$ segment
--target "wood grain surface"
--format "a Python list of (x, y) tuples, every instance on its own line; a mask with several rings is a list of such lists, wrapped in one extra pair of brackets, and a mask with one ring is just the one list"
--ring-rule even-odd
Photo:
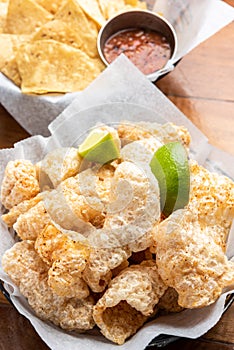
[[(234, 23), (231, 23), (192, 51), (180, 62), (172, 73), (160, 80), (156, 84), (168, 97), (209, 139), (212, 144), (234, 155)], [(49, 349), (35, 332), (29, 322), (15, 310), (13, 306), (7, 302), (5, 298), (0, 292), (0, 350), (44, 350)], [(182, 339), (164, 348), (164, 350), (174, 350), (178, 349), (191, 350), (234, 350), (234, 304), (223, 316), (216, 326), (201, 338), (194, 340)], [(4, 108), (0, 106), (0, 148), (11, 147), (15, 142), (30, 136), (7, 112)], [(228, 0), (229, 5), (234, 6), (234, 0)]]

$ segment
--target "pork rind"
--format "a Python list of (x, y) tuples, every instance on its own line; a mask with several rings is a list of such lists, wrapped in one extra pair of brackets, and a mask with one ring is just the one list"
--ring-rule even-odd
[(58, 189), (63, 196), (66, 204), (75, 215), (76, 217), (80, 219), (84, 222), (90, 223), (94, 226), (99, 227), (103, 225), (104, 217), (102, 210), (102, 205), (93, 185), (93, 182), (95, 178), (95, 175), (91, 169), (87, 169), (76, 176), (68, 179), (63, 182)]
[(116, 274), (117, 269), (121, 270), (123, 266), (126, 266), (128, 257), (129, 258), (131, 254), (130, 249), (126, 247), (120, 248), (122, 247), (117, 248), (107, 249), (98, 249), (92, 248), (90, 254), (87, 264), (82, 274), (84, 279), (87, 283), (93, 292), (101, 292), (105, 290), (106, 286), (111, 282), (112, 276)]
[(108, 164), (104, 165), (98, 169), (96, 174), (95, 185), (97, 194), (101, 201), (104, 207), (105, 208), (108, 204), (110, 201), (110, 196), (111, 186), (114, 175), (116, 168), (119, 165), (114, 161), (110, 164)]
[(234, 284), (234, 262), (228, 261), (222, 247), (216, 241), (215, 237), (216, 226), (212, 222), (210, 226), (205, 222), (200, 220), (196, 214), (188, 210), (178, 210), (171, 214), (169, 218), (159, 224), (155, 229), (154, 236), (156, 243), (156, 261), (159, 273), (165, 283), (176, 290), (178, 294), (178, 304), (183, 307), (188, 308), (195, 308), (207, 306), (215, 301), (221, 294), (223, 289)]
[(36, 174), (36, 169), (34, 165), (30, 161), (26, 160), (15, 160), (8, 163), (6, 167), (4, 176), (1, 187), (1, 200), (5, 208), (9, 209), (13, 207), (21, 202), (25, 200), (31, 199), (39, 193), (39, 185)]
[(163, 314), (164, 313), (180, 312), (185, 309), (179, 305), (178, 302), (178, 294), (174, 288), (169, 287), (166, 291), (164, 295), (160, 298), (158, 305), (159, 310), (163, 310)]
[(17, 220), (20, 215), (25, 213), (41, 201), (43, 197), (41, 193), (38, 194), (38, 195), (28, 200), (26, 200), (11, 208), (8, 213), (5, 214), (1, 217), (3, 221), (7, 224), (8, 227), (12, 227), (13, 225)]
[(56, 227), (49, 223), (45, 228), (38, 236), (35, 244), (35, 248), (41, 258), (47, 265), (49, 269), (48, 274), (48, 285), (55, 291), (57, 295), (64, 296), (71, 298), (75, 297), (81, 299), (85, 298), (90, 294), (89, 289), (82, 277), (82, 272), (85, 268), (90, 254), (88, 246), (76, 241), (72, 240), (68, 235), (63, 232), (59, 231)]
[(44, 203), (45, 202), (41, 201), (31, 208), (26, 212), (21, 214), (18, 218), (16, 222), (13, 226), (14, 229), (22, 240), (34, 240), (36, 239), (38, 235), (51, 220), (51, 219), (45, 208)]
[(86, 299), (71, 298), (58, 296), (48, 285), (47, 267), (34, 250), (34, 242), (30, 241), (23, 241), (18, 243), (17, 243), (9, 250), (5, 254), (2, 261), (3, 267), (5, 271), (18, 286), (21, 292), (27, 299), (29, 304), (41, 319), (48, 320), (61, 327), (67, 330), (83, 331), (93, 328), (94, 324), (92, 313), (94, 302), (91, 296)]
[(11, 278), (14, 283), (18, 286), (20, 285), (21, 281), (25, 282), (31, 275), (36, 274), (41, 275), (47, 272), (48, 268), (47, 267), (36, 252), (34, 248), (34, 241), (23, 241), (21, 242), (15, 243), (15, 245), (4, 254), (2, 261), (2, 265), (4, 270)]
[(152, 158), (154, 153), (162, 146), (162, 144), (157, 138), (153, 137), (149, 137), (149, 138), (131, 142), (124, 146), (121, 150), (121, 158), (125, 161), (131, 161), (135, 163), (142, 163), (149, 164)]
[(111, 190), (110, 204), (107, 208), (107, 213), (104, 224), (102, 229), (98, 230), (90, 238), (91, 245), (98, 248), (107, 248), (131, 246), (131, 251), (138, 251), (146, 249), (149, 245), (150, 239), (149, 234), (160, 217), (160, 211), (159, 190), (157, 181), (148, 168), (139, 167), (135, 164), (131, 162), (123, 162), (116, 167), (112, 183)]
[(60, 147), (48, 153), (41, 162), (40, 167), (40, 175), (39, 180), (43, 182), (43, 173), (45, 173), (49, 178), (55, 189), (63, 180), (68, 178), (77, 174), (79, 170), (82, 160), (78, 153), (78, 149), (70, 147), (64, 148)]
[(154, 137), (156, 139), (164, 144), (165, 143), (176, 141), (180, 141), (184, 146), (188, 148), (190, 143), (191, 139), (190, 135), (187, 129), (182, 126), (178, 126), (172, 123), (160, 124), (156, 123), (142, 122), (132, 124), (128, 122), (122, 122), (118, 128), (118, 133), (121, 140), (123, 144), (135, 141)]
[(202, 166), (198, 165), (196, 161), (190, 161), (190, 170), (191, 182), (190, 197), (188, 207), (190, 211), (197, 213), (199, 219), (210, 225), (216, 225), (216, 230), (213, 231), (216, 238), (216, 242), (222, 246), (225, 251), (227, 237), (234, 217), (234, 183), (232, 180), (225, 176), (210, 172)]
[(107, 290), (94, 307), (93, 316), (96, 323), (105, 337), (118, 344), (123, 344), (126, 339), (133, 334), (140, 328), (150, 315), (154, 314), (154, 309), (158, 302), (160, 297), (164, 294), (167, 288), (157, 272), (157, 268), (154, 261), (146, 261), (138, 265), (133, 265), (125, 269), (116, 277), (112, 280)]
[(109, 197), (110, 203), (106, 207), (107, 212), (104, 223), (103, 228), (98, 229), (90, 234), (89, 241), (92, 248), (89, 261), (83, 273), (83, 277), (93, 292), (102, 292), (112, 279), (112, 271), (122, 264), (131, 256), (132, 252), (137, 252), (147, 249), (153, 242), (152, 232), (153, 227), (160, 217), (159, 189), (156, 179), (144, 169), (130, 162), (123, 162), (117, 165), (112, 180)]
[[(151, 171), (149, 164), (155, 151), (165, 143), (173, 141), (181, 141), (188, 149), (190, 141), (190, 136), (187, 130), (169, 123), (163, 125), (145, 123), (131, 124), (123, 122), (119, 127), (117, 136), (117, 131), (109, 127), (120, 148), (120, 136), (122, 143), (119, 159), (104, 165), (95, 165), (80, 159), (76, 148), (63, 148), (52, 151), (40, 162), (34, 165), (27, 161), (17, 161), (9, 163), (3, 182), (3, 192), (8, 213), (3, 216), (3, 221), (14, 228), (22, 242), (17, 244), (5, 254), (2, 266), (19, 288), (39, 317), (48, 320), (65, 329), (80, 331), (93, 328), (95, 321), (105, 337), (118, 344), (123, 344), (126, 339), (132, 335), (150, 318), (158, 313), (165, 314), (181, 311), (185, 308), (196, 308), (211, 304), (218, 298), (224, 288), (234, 284), (234, 262), (229, 262), (225, 255), (225, 244), (234, 215), (234, 184), (228, 178), (210, 173), (194, 161), (190, 161), (191, 181), (190, 201), (185, 209), (174, 213), (166, 220), (161, 222), (159, 190), (157, 181)], [(32, 191), (34, 181), (43, 192)]]

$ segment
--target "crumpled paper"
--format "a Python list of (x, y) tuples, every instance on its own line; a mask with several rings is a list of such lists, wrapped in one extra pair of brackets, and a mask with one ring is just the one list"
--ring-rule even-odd
[[(172, 66), (168, 66), (168, 71), (173, 69), (173, 64), (199, 44), (229, 23), (234, 19), (234, 8), (219, 0), (155, 0), (157, 1), (150, 0), (146, 1), (151, 5), (149, 8), (156, 12), (162, 14), (172, 23), (176, 30), (178, 38), (178, 50), (174, 60), (171, 62)], [(0, 102), (6, 109), (16, 120), (16, 121), (32, 135), (40, 134), (45, 136), (49, 136), (48, 126), (69, 104), (69, 103), (79, 95), (79, 92), (63, 94), (49, 94), (41, 96), (26, 95), (21, 93), (21, 90), (16, 86), (2, 74), (0, 72)]]
[[(12, 159), (25, 158), (35, 163), (45, 156), (45, 152), (59, 146), (76, 145), (87, 130), (98, 122), (105, 122), (112, 125), (122, 119), (134, 121), (143, 120), (153, 122), (163, 122), (170, 121), (188, 128), (192, 136), (192, 157), (211, 170), (225, 174), (234, 179), (234, 170), (232, 166), (234, 157), (211, 146), (206, 138), (184, 115), (127, 60), (125, 56), (121, 56), (84, 91), (70, 105), (49, 127), (52, 135), (50, 137), (34, 136), (17, 143), (14, 148), (0, 151), (0, 184), (3, 177), (3, 172), (8, 161)], [(18, 311), (29, 319), (34, 328), (47, 345), (53, 350), (74, 350), (79, 349), (92, 350), (143, 350), (152, 339), (161, 333), (165, 334), (192, 338), (196, 338), (205, 333), (216, 324), (222, 315), (227, 294), (233, 293), (234, 289), (226, 290), (216, 303), (201, 309), (187, 310), (177, 314), (157, 318), (147, 324), (122, 346), (116, 345), (107, 340), (95, 329), (84, 334), (69, 333), (37, 318), (25, 300), (4, 272), (0, 262), (0, 277), (5, 283), (5, 287), (11, 295), (11, 299)], [(0, 260), (6, 249), (14, 244), (12, 237), (4, 223), (0, 221)], [(228, 246), (228, 258), (234, 257), (234, 230), (230, 231)]]

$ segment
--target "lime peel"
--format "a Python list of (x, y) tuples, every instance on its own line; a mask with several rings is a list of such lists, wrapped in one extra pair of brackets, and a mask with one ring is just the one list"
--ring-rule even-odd
[(93, 129), (84, 141), (78, 148), (78, 152), (80, 156), (89, 161), (98, 163), (103, 164), (107, 163), (119, 157), (120, 154), (118, 146), (116, 141), (112, 134), (108, 130), (102, 129)]
[(158, 149), (153, 156), (150, 165), (152, 171), (158, 181), (160, 189), (160, 195), (161, 209), (164, 215), (168, 216), (174, 211), (178, 209), (184, 208), (188, 203), (189, 199), (190, 185), (190, 175), (188, 159), (186, 150), (183, 145), (179, 142), (172, 142), (167, 144), (166, 144)]

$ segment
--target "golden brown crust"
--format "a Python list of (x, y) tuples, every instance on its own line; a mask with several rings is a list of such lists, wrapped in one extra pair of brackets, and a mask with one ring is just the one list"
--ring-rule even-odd
[(32, 198), (28, 200), (25, 200), (16, 205), (10, 209), (8, 213), (5, 214), (1, 217), (3, 221), (7, 224), (8, 227), (12, 227), (13, 225), (17, 220), (20, 215), (25, 213), (30, 209), (33, 207), (42, 200), (42, 196), (39, 192), (39, 194)]
[(187, 210), (177, 210), (166, 220), (159, 224), (154, 233), (154, 237), (156, 242), (156, 261), (160, 275), (165, 283), (169, 286), (174, 288), (178, 293), (178, 304), (183, 307), (188, 308), (195, 308), (207, 306), (215, 301), (221, 295), (223, 288), (234, 283), (234, 263), (228, 261), (222, 247), (215, 241), (214, 236), (215, 226), (208, 226), (199, 220), (195, 214)]
[(89, 289), (82, 277), (82, 272), (85, 268), (89, 257), (89, 248), (85, 245), (71, 239), (67, 234), (63, 233), (50, 223), (38, 236), (35, 244), (35, 248), (41, 258), (49, 267), (48, 276), (48, 285), (55, 291), (57, 295), (69, 297), (69, 298), (74, 297), (82, 299), (87, 297), (90, 294)]
[(118, 128), (119, 136), (123, 144), (126, 144), (134, 141), (147, 139), (152, 137), (156, 139), (164, 144), (169, 142), (180, 141), (184, 146), (188, 148), (190, 144), (191, 138), (189, 133), (187, 129), (182, 126), (178, 126), (172, 123), (161, 124), (145, 122), (133, 123), (127, 121), (121, 123)]
[(155, 307), (167, 288), (158, 274), (156, 265), (154, 261), (147, 260), (138, 265), (133, 265), (121, 271), (119, 275), (112, 280), (106, 291), (96, 304), (94, 308), (93, 316), (96, 323), (100, 328), (102, 333), (109, 339), (118, 344), (123, 344), (124, 342), (129, 336), (134, 334), (154, 311)]
[(45, 208), (44, 203), (43, 201), (39, 201), (36, 205), (31, 208), (26, 212), (21, 214), (18, 218), (16, 222), (13, 226), (14, 229), (18, 235), (22, 240), (35, 240), (39, 234), (50, 221), (51, 220)]
[(227, 238), (234, 216), (234, 182), (225, 176), (210, 172), (202, 166), (198, 165), (196, 161), (190, 161), (191, 186), (189, 203), (187, 208), (193, 212), (196, 212), (200, 220), (207, 224), (216, 226), (214, 233), (217, 244), (223, 247), (224, 252), (225, 251)]
[(15, 160), (8, 163), (6, 167), (4, 176), (1, 187), (1, 200), (3, 205), (8, 209), (13, 207), (21, 202), (32, 198), (36, 196), (39, 192), (39, 184), (37, 178), (36, 170), (34, 165), (30, 161), (26, 160)]
[(93, 298), (89, 297), (84, 299), (72, 298), (57, 295), (48, 285), (48, 267), (40, 258), (34, 249), (34, 242), (30, 241), (24, 241), (17, 243), (9, 250), (5, 254), (3, 258), (3, 267), (5, 271), (19, 287), (20, 291), (27, 299), (29, 304), (35, 312), (41, 319), (50, 321), (64, 329), (69, 330), (82, 331), (93, 328), (94, 324), (92, 313), (94, 302)]

